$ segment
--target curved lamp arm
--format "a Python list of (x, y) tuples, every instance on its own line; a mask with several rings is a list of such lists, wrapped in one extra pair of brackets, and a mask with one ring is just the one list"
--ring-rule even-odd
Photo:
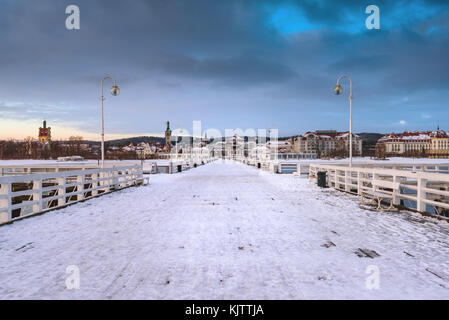
[(345, 78), (349, 80), (350, 84), (350, 92), (349, 99), (352, 99), (352, 81), (351, 77), (344, 75), (342, 76), (340, 76), (337, 80), (336, 88), (338, 86), (340, 86), (341, 87), (339, 83), (340, 83), (341, 79), (344, 79)]
[(103, 89), (103, 83), (105, 79), (111, 79), (114, 83), (113, 87), (117, 87), (115, 78), (114, 78), (111, 76), (106, 76), (101, 79), (101, 96), (102, 100), (104, 100), (103, 95), (104, 90)]

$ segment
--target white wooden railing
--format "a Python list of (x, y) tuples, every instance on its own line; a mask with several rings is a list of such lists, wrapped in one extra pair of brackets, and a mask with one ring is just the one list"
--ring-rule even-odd
[(418, 171), (376, 168), (352, 167), (340, 165), (310, 164), (309, 169), (309, 178), (316, 178), (319, 171), (325, 171), (327, 175), (327, 181), (328, 185), (338, 190), (361, 195), (362, 190), (369, 188), (374, 188), (375, 181), (381, 180), (399, 184), (400, 191), (393, 194), (393, 205), (400, 205), (402, 200), (409, 200), (416, 203), (416, 208), (410, 208), (425, 214), (427, 205), (442, 209), (449, 209), (449, 205), (447, 200), (449, 196), (449, 174), (440, 173), (420, 172)]
[[(325, 164), (339, 166), (347, 166), (347, 163), (337, 162), (330, 160), (314, 160), (310, 161), (306, 159), (300, 160), (291, 160), (287, 161), (277, 160), (264, 160), (256, 161), (253, 159), (248, 158), (242, 161), (249, 165), (257, 165), (257, 163), (261, 163), (261, 168), (277, 173), (295, 173), (308, 175), (309, 171), (309, 165), (314, 164)], [(405, 170), (413, 172), (423, 172), (442, 173), (449, 174), (449, 163), (427, 163), (415, 164), (411, 163), (367, 162), (362, 162), (358, 163), (354, 163), (352, 167), (375, 168)]]
[(22, 175), (13, 175), (0, 177), (0, 225), (6, 223), (28, 216), (44, 212), (95, 197), (131, 186), (145, 184), (149, 181), (143, 175), (142, 166), (138, 165), (130, 165), (126, 166), (64, 171)]
[[(355, 163), (352, 165), (356, 167), (371, 168), (393, 169), (400, 170), (406, 170), (414, 172), (425, 172), (440, 173), (444, 173), (449, 174), (449, 163), (399, 163), (391, 162), (393, 163), (379, 161), (374, 163), (366, 162), (368, 163)], [(345, 166), (348, 164), (341, 164)], [(337, 162), (336, 165), (340, 165)]]

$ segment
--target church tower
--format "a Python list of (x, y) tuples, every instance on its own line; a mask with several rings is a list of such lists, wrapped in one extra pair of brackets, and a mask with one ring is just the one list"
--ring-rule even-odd
[(43, 123), (43, 127), (40, 127), (38, 133), (38, 140), (39, 142), (47, 144), (51, 142), (51, 128), (46, 126), (46, 122), (44, 119)]
[(170, 152), (171, 150), (171, 131), (169, 121), (167, 121), (167, 127), (165, 133), (165, 147), (164, 147), (166, 151)]

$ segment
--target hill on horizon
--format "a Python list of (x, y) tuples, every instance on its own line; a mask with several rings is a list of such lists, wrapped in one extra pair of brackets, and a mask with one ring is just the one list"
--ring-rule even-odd
[[(159, 142), (161, 145), (165, 144), (165, 138), (157, 136), (135, 136), (137, 137), (120, 138), (122, 139), (104, 140), (108, 145), (121, 147), (126, 146), (132, 143), (136, 145), (140, 143), (155, 143)], [(365, 132), (361, 133), (355, 133), (360, 136), (363, 140), (368, 143), (375, 143), (385, 134), (377, 133), (370, 133)], [(99, 145), (101, 141), (83, 140), (80, 142), (92, 145)], [(296, 137), (299, 135), (294, 135), (290, 136), (282, 136), (277, 139), (281, 141)], [(244, 137), (244, 142), (248, 141), (248, 137)], [(227, 138), (222, 137), (222, 142)], [(271, 139), (268, 137), (265, 138), (269, 141)], [(213, 140), (210, 138), (209, 142)], [(63, 142), (69, 142), (67, 140)]]

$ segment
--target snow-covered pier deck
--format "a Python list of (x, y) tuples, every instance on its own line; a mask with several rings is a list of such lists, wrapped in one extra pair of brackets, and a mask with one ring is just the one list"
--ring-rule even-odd
[[(0, 299), (27, 298), (48, 299), (94, 298), (107, 299), (133, 298), (154, 299), (321, 299), (327, 298), (362, 299), (380, 298), (449, 299), (449, 224), (409, 212), (394, 213), (370, 211), (359, 207), (357, 197), (329, 189), (321, 190), (310, 181), (290, 175), (276, 175), (236, 162), (217, 161), (176, 175), (153, 175), (149, 186), (123, 190), (65, 208), (0, 227)], [(79, 269), (80, 289), (67, 290), (67, 266), (74, 266)], [(372, 286), (376, 274), (379, 286)]]

